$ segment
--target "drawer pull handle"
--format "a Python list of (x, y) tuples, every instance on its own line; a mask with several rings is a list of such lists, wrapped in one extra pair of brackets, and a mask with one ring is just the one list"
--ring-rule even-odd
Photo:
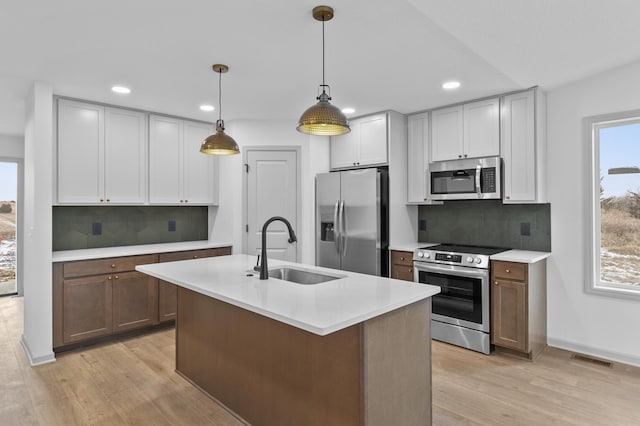
[(115, 262), (114, 264), (113, 262), (111, 265), (111, 268), (115, 268), (116, 266)]
[(508, 269), (505, 270), (506, 273), (510, 273), (510, 270)]

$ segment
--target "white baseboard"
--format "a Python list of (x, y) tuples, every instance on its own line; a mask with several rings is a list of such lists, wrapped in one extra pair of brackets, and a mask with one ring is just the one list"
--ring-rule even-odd
[(32, 352), (29, 347), (27, 340), (23, 334), (21, 338), (21, 344), (26, 353), (29, 360), (31, 367), (49, 363), (56, 361), (54, 352), (52, 351), (49, 353), (41, 356), (35, 357), (32, 356)]
[(598, 358), (630, 365), (636, 367), (640, 367), (640, 356), (631, 355), (618, 353), (616, 352), (604, 350), (560, 339), (548, 337), (547, 340), (548, 345), (554, 347), (586, 355), (590, 355)]

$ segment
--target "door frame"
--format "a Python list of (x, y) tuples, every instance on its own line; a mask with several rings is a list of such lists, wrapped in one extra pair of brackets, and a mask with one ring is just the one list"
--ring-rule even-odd
[[(302, 235), (301, 201), (302, 193), (301, 189), (302, 185), (301, 166), (301, 146), (296, 146), (278, 145), (276, 146), (245, 146), (242, 152), (242, 167), (246, 169), (243, 172), (243, 180), (242, 215), (243, 225), (242, 252), (246, 254), (253, 254), (247, 253), (248, 241), (248, 232), (245, 230), (248, 223), (248, 181), (246, 168), (248, 164), (248, 153), (251, 151), (274, 152), (283, 151), (294, 151), (296, 154), (296, 173), (297, 177), (296, 188), (296, 217), (297, 215), (296, 225), (298, 229), (294, 229), (297, 236)], [(296, 251), (296, 262), (300, 262), (302, 254), (301, 249), (302, 245), (298, 243)]]
[(24, 241), (23, 241), (25, 233), (23, 228), (24, 224), (24, 201), (23, 197), (24, 191), (24, 159), (15, 157), (0, 156), (0, 162), (11, 163), (15, 163), (17, 166), (17, 197), (16, 201), (17, 205), (16, 226), (16, 291), (18, 296), (23, 296), (24, 294), (23, 272), (24, 252)]

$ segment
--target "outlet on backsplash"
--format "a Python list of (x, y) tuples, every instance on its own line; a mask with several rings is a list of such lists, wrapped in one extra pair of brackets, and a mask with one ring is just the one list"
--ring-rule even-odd
[(524, 223), (520, 223), (520, 235), (523, 236), (530, 236), (531, 234), (531, 227), (530, 223), (526, 222), (522, 222)]
[(102, 235), (102, 223), (92, 223), (92, 235), (96, 236), (101, 235)]
[(176, 230), (176, 221), (174, 220), (169, 220), (168, 223), (168, 231), (171, 232), (175, 232)]

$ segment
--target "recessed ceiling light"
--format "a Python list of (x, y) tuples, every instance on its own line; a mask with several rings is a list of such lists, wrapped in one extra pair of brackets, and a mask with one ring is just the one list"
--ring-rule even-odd
[(200, 110), (208, 112), (213, 111), (215, 110), (214, 106), (210, 105), (204, 104), (199, 107), (200, 109)]
[(349, 107), (347, 108), (343, 108), (341, 111), (345, 114), (351, 114), (355, 112), (355, 109), (353, 108), (349, 108)]
[(113, 92), (121, 94), (128, 94), (132, 91), (127, 87), (121, 86), (113, 86), (111, 89)]
[(458, 81), (450, 81), (443, 84), (442, 83), (442, 88), (445, 89), (449, 90), (459, 88), (461, 85), (462, 84)]

